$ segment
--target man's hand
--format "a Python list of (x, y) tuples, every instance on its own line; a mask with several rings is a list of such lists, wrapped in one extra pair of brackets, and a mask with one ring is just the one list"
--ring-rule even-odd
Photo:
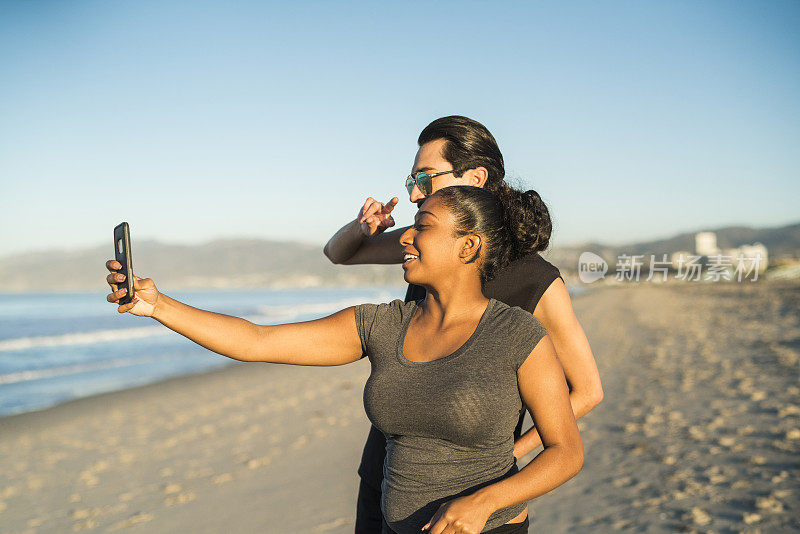
[(374, 236), (395, 225), (395, 222), (391, 215), (391, 212), (398, 202), (398, 197), (393, 198), (386, 204), (377, 201), (369, 196), (359, 213), (357, 219), (360, 224), (361, 230), (365, 236)]
[(516, 460), (520, 460), (524, 456), (540, 446), (542, 443), (541, 438), (535, 426), (532, 426), (529, 430), (522, 434), (519, 439), (514, 442), (514, 456)]

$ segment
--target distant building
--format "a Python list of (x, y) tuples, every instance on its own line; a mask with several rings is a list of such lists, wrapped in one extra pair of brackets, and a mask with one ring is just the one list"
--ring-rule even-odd
[[(758, 242), (751, 245), (743, 245), (739, 247), (721, 250), (717, 246), (716, 234), (712, 232), (700, 232), (695, 235), (696, 251), (697, 256), (706, 256), (710, 264), (729, 267), (730, 272), (738, 268), (745, 273), (756, 271), (761, 274), (768, 268), (768, 250), (762, 243)], [(676, 260), (686, 262), (688, 258), (681, 259), (678, 255), (690, 255), (686, 252), (677, 252), (672, 255), (673, 266), (677, 269)]]
[(717, 246), (716, 234), (713, 232), (700, 232), (695, 235), (695, 247), (697, 255), (704, 256), (711, 256), (719, 254), (720, 250)]
[(721, 253), (725, 256), (730, 257), (730, 261), (735, 265), (741, 264), (741, 268), (746, 272), (756, 268), (759, 273), (763, 273), (767, 269), (768, 263), (768, 252), (766, 247), (762, 243), (758, 242), (751, 245), (743, 245), (737, 248), (726, 249)]

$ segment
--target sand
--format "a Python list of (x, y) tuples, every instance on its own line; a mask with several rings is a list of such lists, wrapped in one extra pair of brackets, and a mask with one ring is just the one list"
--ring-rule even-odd
[[(800, 380), (800, 281), (759, 282), (755, 284), (646, 283), (596, 288), (574, 300), (574, 307), (592, 345), (604, 385), (605, 400), (579, 422), (585, 449), (585, 466), (577, 476), (553, 492), (530, 502), (531, 532), (800, 532)], [(369, 424), (363, 410), (362, 393), (370, 363), (362, 361), (347, 366), (322, 368), (238, 363), (222, 370), (72, 402), (45, 411), (0, 419), (0, 532), (194, 532), (341, 533), (353, 531), (358, 462)], [(539, 450), (522, 459), (526, 464)]]

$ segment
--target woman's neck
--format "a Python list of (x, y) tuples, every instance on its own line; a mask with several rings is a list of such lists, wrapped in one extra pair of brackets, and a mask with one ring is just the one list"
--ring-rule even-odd
[(427, 288), (426, 296), (420, 307), (421, 311), (420, 318), (425, 318), (426, 321), (432, 321), (446, 328), (448, 324), (459, 323), (466, 319), (474, 318), (477, 314), (479, 318), (485, 309), (489, 299), (484, 296), (479, 285), (457, 283), (445, 288)]

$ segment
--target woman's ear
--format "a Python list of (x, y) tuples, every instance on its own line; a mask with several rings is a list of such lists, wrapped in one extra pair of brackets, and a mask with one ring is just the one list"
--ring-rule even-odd
[(477, 235), (470, 235), (466, 236), (459, 253), (459, 259), (464, 263), (472, 263), (478, 259), (480, 255), (481, 243), (481, 238)]

